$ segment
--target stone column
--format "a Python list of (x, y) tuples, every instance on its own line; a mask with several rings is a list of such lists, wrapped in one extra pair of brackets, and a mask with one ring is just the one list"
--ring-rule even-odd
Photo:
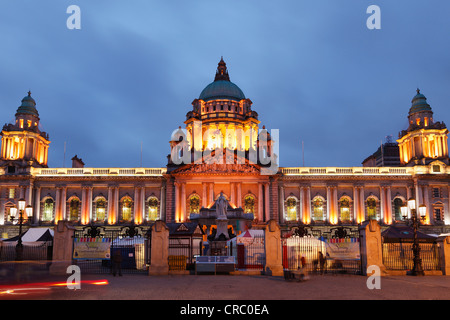
[(385, 267), (382, 260), (382, 243), (381, 230), (380, 226), (376, 220), (369, 220), (364, 222), (359, 226), (361, 255), (361, 270), (363, 275), (367, 275), (367, 267), (374, 265), (379, 267), (382, 275), (386, 275)]
[(353, 186), (353, 221), (357, 223), (359, 223), (359, 204), (358, 187)]
[[(281, 215), (280, 213), (279, 220), (279, 224), (281, 224), (285, 222), (285, 214), (284, 195), (284, 186), (279, 186), (279, 194), (280, 192), (279, 201), (279, 208)], [(297, 216), (296, 218), (299, 222), (300, 220), (300, 214), (301, 213), (297, 212)]]
[(242, 207), (242, 184), (240, 181), (237, 185), (237, 207), (240, 208)]
[(214, 183), (210, 183), (209, 186), (209, 203), (210, 205), (214, 203)]
[(278, 276), (283, 276), (282, 254), (281, 247), (281, 234), (279, 226), (276, 220), (269, 220), (266, 225), (265, 230), (265, 249), (266, 255), (264, 271), (265, 275)]
[[(112, 187), (108, 187), (107, 209), (107, 218), (108, 224), (113, 224), (114, 222), (113, 216), (114, 204), (113, 193), (113, 189)], [(83, 203), (84, 203), (83, 199), (82, 202)], [(98, 220), (98, 217), (97, 218)]]
[(61, 196), (61, 203), (62, 219), (64, 220), (68, 220), (66, 215), (67, 205), (67, 195), (66, 197), (67, 191), (67, 187), (63, 187), (62, 189)]
[(328, 186), (325, 188), (327, 189), (326, 204), (326, 215), (325, 220), (329, 222), (330, 222), (330, 213), (332, 204), (331, 195), (331, 188), (332, 187)]
[(365, 204), (364, 191), (364, 187), (361, 186), (359, 190), (359, 206), (360, 222), (361, 222), (365, 221), (366, 217), (365, 216)]
[(207, 201), (207, 186), (205, 182), (203, 182), (202, 185), (202, 207), (206, 208), (208, 204)]
[(339, 220), (339, 213), (338, 198), (337, 191), (337, 187), (336, 185), (333, 189), (333, 204), (332, 213), (333, 217), (332, 218), (332, 222), (333, 224), (337, 224)]
[(230, 200), (231, 204), (237, 206), (236, 203), (235, 187), (235, 183), (233, 182), (231, 182), (230, 185)]
[(117, 223), (119, 218), (119, 207), (120, 209), (119, 200), (120, 202), (119, 195), (119, 187), (115, 187), (114, 190), (114, 219), (115, 223)]
[(307, 219), (307, 223), (310, 223), (312, 219), (311, 208), (311, 188), (312, 187), (308, 186), (306, 192), (306, 201)]
[(177, 182), (174, 183), (175, 189), (175, 202), (174, 200), (175, 206), (175, 222), (179, 222), (180, 220), (180, 184)]
[(386, 222), (385, 221), (384, 219), (385, 215), (386, 208), (385, 193), (385, 188), (386, 187), (382, 186), (380, 188), (380, 221)]
[(88, 192), (88, 202), (87, 200), (88, 206), (88, 223), (90, 223), (93, 219), (93, 202), (92, 204), (93, 198), (93, 187), (89, 187)]
[(450, 274), (450, 236), (442, 236), (437, 238), (437, 242), (439, 247), (440, 252), (439, 252), (441, 260), (441, 268), (443, 275), (449, 276)]
[[(37, 187), (36, 189), (35, 198), (34, 211), (33, 215), (34, 217), (33, 222), (34, 224), (38, 224), (39, 223), (40, 213), (40, 207), (41, 187)], [(3, 211), (4, 213), (4, 210)]]
[(62, 220), (61, 215), (61, 188), (59, 187), (56, 188), (55, 207), (55, 215), (54, 220), (56, 225), (58, 222), (58, 221)]
[(181, 185), (181, 216), (180, 218), (181, 222), (187, 221), (186, 220), (186, 184), (184, 181)]
[(393, 219), (392, 214), (392, 200), (391, 187), (389, 186), (388, 185), (386, 195), (387, 213), (386, 211), (387, 216), (386, 223), (388, 224), (392, 224)]
[(270, 220), (271, 218), (270, 201), (269, 203), (270, 199), (269, 189), (270, 185), (269, 183), (265, 183), (264, 187), (265, 195), (265, 220), (266, 222)]
[(258, 183), (258, 217), (257, 217), (259, 222), (262, 222), (263, 220), (264, 207), (263, 200), (263, 190), (262, 183)]
[(163, 221), (166, 221), (166, 187), (164, 186), (162, 186), (160, 192), (160, 206), (159, 219)]
[(169, 272), (168, 256), (169, 254), (169, 229), (163, 221), (156, 221), (151, 228), (151, 263), (149, 267), (149, 275), (167, 275)]
[(140, 205), (139, 196), (139, 188), (135, 186), (134, 191), (134, 198), (133, 215), (133, 219), (136, 224), (138, 224), (139, 218)]
[(86, 187), (82, 187), (81, 192), (81, 220), (82, 224), (88, 224), (89, 222), (88, 215), (89, 215), (88, 211), (87, 202), (87, 191)]
[(145, 187), (141, 187), (140, 191), (141, 195), (140, 204), (141, 208), (141, 212), (140, 223), (143, 223), (145, 219), (146, 213), (146, 206)]

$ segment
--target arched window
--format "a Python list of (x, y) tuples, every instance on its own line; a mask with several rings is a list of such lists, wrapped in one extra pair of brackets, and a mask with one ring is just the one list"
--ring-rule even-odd
[(397, 197), (393, 200), (394, 214), (394, 219), (398, 221), (402, 220), (403, 219), (401, 211), (401, 207), (405, 205), (403, 199)]
[(54, 208), (54, 202), (52, 198), (48, 198), (44, 200), (42, 214), (41, 221), (45, 222), (49, 222), (53, 220)]
[(189, 212), (192, 214), (198, 214), (200, 210), (200, 198), (198, 195), (194, 194), (189, 199)]
[(158, 209), (159, 207), (159, 203), (158, 199), (154, 196), (153, 196), (149, 198), (148, 203), (148, 218), (146, 218), (150, 221), (155, 221), (159, 219)]
[(128, 222), (132, 220), (132, 211), (133, 203), (131, 198), (127, 196), (122, 199), (121, 204), (122, 209), (121, 211), (122, 215), (122, 219), (124, 222)]
[(101, 223), (105, 221), (107, 217), (106, 211), (107, 203), (105, 198), (103, 197), (97, 197), (94, 202), (95, 207), (94, 210), (94, 220), (95, 222), (99, 222)]
[(69, 213), (68, 220), (71, 221), (78, 221), (79, 217), (80, 204), (80, 200), (76, 197), (74, 197), (69, 200)]
[(254, 196), (249, 194), (244, 197), (244, 213), (255, 213), (255, 205), (256, 201)]
[(367, 208), (367, 216), (368, 220), (376, 220), (377, 218), (377, 202), (375, 198), (371, 197), (369, 197), (366, 202)]
[(315, 197), (313, 200), (313, 217), (314, 221), (324, 221), (324, 202), (322, 198), (320, 197)]
[(286, 200), (286, 220), (289, 221), (293, 221), (297, 220), (297, 199), (294, 197), (288, 197)]
[(347, 198), (345, 197), (341, 199), (339, 203), (340, 217), (341, 222), (347, 222), (345, 223), (351, 222), (350, 205), (350, 200)]

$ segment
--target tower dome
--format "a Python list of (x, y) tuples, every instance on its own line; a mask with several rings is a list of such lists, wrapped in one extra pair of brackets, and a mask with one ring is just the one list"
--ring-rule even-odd
[(427, 111), (431, 111), (432, 110), (430, 106), (427, 102), (427, 101), (426, 97), (422, 94), (421, 94), (419, 89), (417, 89), (417, 94), (413, 97), (412, 101), (412, 105), (409, 111), (410, 115), (417, 112)]
[(238, 101), (246, 99), (244, 94), (240, 88), (237, 85), (230, 81), (230, 78), (227, 69), (226, 64), (222, 58), (219, 62), (214, 81), (205, 87), (201, 93), (199, 97), (200, 100), (206, 101), (218, 99), (228, 99)]
[(21, 100), (21, 104), (17, 110), (16, 115), (21, 114), (30, 114), (36, 117), (40, 117), (36, 108), (36, 104), (35, 100), (31, 97), (31, 92), (29, 91), (27, 96), (26, 96)]

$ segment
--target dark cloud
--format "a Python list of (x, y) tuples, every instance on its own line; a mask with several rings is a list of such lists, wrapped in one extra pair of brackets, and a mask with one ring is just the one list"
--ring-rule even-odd
[[(51, 144), (49, 156), (49, 166), (63, 166), (65, 142), (66, 146), (66, 166), (70, 166), (70, 158), (77, 154), (90, 167), (133, 167), (141, 165), (141, 147), (143, 166), (165, 166), (171, 132), (183, 123), (193, 101), (213, 78), (218, 61), (222, 55), (228, 65), (231, 78), (253, 102), (262, 122), (267, 128), (280, 129), (280, 158), (282, 166), (298, 166), (302, 164), (302, 140), (305, 147), (304, 157), (306, 166), (357, 166), (369, 155), (375, 151), (388, 134), (397, 139), (398, 132), (406, 127), (406, 117), (417, 86), (426, 95), (438, 121), (450, 122), (450, 110), (445, 107), (449, 98), (449, 27), (447, 14), (450, 5), (444, 2), (430, 1), (322, 1), (134, 1), (132, 5), (121, 1), (17, 1), (7, 0), (0, 5), (1, 74), (0, 79), (0, 108), (4, 123), (12, 120), (23, 96), (30, 88), (37, 103), (43, 129), (50, 134)], [(366, 8), (372, 4), (380, 5), (382, 15), (382, 30), (367, 30), (366, 25)], [(67, 7), (72, 4), (80, 5), (82, 13), (82, 30), (66, 29)]]

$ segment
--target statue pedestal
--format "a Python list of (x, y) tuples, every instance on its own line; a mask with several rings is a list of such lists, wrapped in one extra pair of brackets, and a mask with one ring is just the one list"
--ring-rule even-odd
[[(224, 218), (217, 218), (216, 221), (217, 226), (217, 230), (215, 238), (215, 240), (229, 240), (228, 229), (228, 219)], [(223, 233), (223, 237), (219, 237), (222, 235)]]
[(210, 255), (215, 256), (227, 256), (227, 241), (214, 241), (210, 242), (211, 249), (210, 250)]

